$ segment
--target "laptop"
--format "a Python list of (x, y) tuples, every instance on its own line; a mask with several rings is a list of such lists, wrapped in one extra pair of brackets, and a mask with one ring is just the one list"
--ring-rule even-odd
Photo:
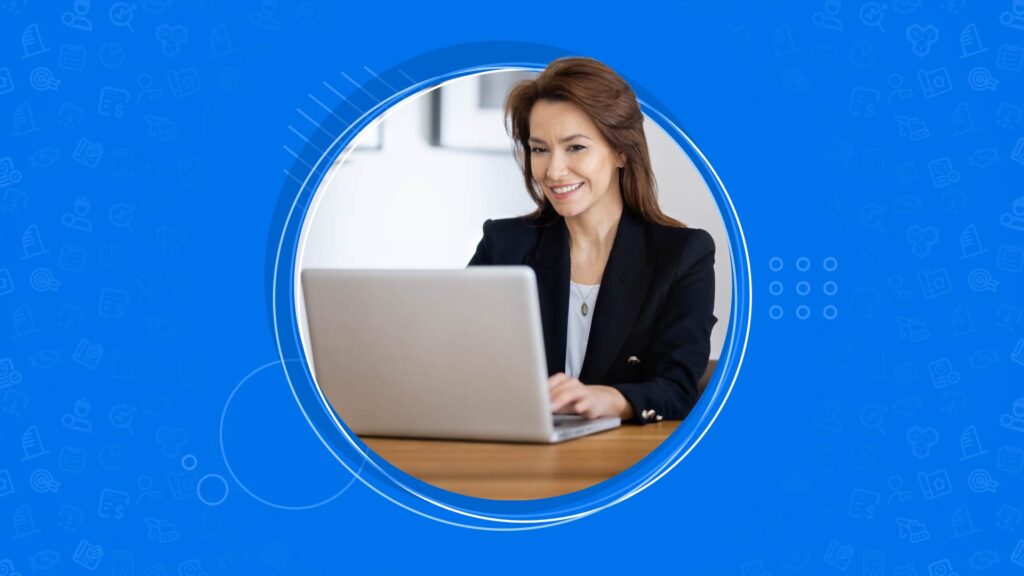
[(330, 404), (349, 428), (358, 435), (519, 442), (554, 443), (620, 426), (619, 418), (587, 419), (577, 415), (551, 415), (545, 354), (535, 275), (527, 266), (489, 266), (455, 270), (303, 270), (301, 275), (316, 382)]

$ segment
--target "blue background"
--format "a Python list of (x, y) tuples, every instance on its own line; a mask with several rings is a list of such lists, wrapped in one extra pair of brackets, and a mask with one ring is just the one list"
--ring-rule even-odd
[[(1021, 475), (1024, 467), (1024, 342), (1024, 212), (1022, 131), (1024, 27), (1011, 2), (685, 2), (660, 5), (480, 6), (462, 12), (430, 5), (339, 7), (317, 2), (232, 4), (197, 1), (93, 2), (82, 20), (63, 17), (75, 4), (4, 1), (0, 21), (0, 573), (159, 574), (409, 572), (428, 565), (462, 572), (581, 568), (739, 575), (835, 573), (906, 576), (1024, 572)], [(355, 481), (313, 435), (283, 376), (272, 324), (273, 253), (298, 156), (336, 135), (340, 125), (310, 95), (352, 119), (403, 87), (388, 73), (423, 59), (441, 68), (505, 63), (510, 44), (595, 57), (614, 67), (686, 131), (720, 174), (744, 226), (752, 270), (753, 310), (745, 360), (725, 409), (696, 449), (665, 477), (625, 502), (567, 524), (514, 533), (448, 526), (401, 508)]]

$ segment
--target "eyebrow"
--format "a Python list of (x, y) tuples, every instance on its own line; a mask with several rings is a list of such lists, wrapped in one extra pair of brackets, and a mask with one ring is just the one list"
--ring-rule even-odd
[[(583, 138), (588, 140), (592, 139), (583, 134), (572, 134), (572, 135), (565, 137), (560, 140), (561, 143), (565, 143), (578, 138)], [(544, 140), (534, 137), (530, 137), (529, 141), (543, 144), (546, 143)]]

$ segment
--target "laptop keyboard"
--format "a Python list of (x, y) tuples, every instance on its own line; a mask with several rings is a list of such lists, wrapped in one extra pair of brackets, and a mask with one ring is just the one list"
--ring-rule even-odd
[(557, 415), (553, 415), (553, 419), (554, 427), (556, 428), (568, 426), (576, 424), (585, 419), (581, 416), (577, 415), (567, 415), (559, 414)]

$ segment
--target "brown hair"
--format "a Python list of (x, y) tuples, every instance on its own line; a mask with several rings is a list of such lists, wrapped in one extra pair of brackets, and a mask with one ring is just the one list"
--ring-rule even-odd
[(606, 65), (589, 58), (571, 57), (558, 59), (550, 63), (537, 78), (518, 83), (509, 92), (505, 99), (504, 108), (507, 129), (515, 144), (516, 156), (522, 170), (528, 193), (539, 208), (530, 216), (540, 216), (551, 208), (545, 196), (536, 187), (532, 172), (529, 124), (530, 114), (535, 103), (540, 100), (572, 103), (584, 111), (616, 152), (625, 155), (625, 166), (619, 170), (619, 184), (625, 205), (647, 221), (673, 227), (685, 227), (682, 223), (664, 214), (658, 206), (656, 182), (652, 170), (643, 124), (644, 118), (634, 93), (625, 80)]

